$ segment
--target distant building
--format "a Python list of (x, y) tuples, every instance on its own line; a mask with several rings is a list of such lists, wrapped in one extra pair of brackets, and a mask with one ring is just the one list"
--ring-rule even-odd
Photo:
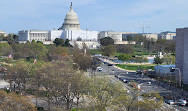
[(73, 46), (78, 45), (78, 48), (82, 49), (84, 45), (86, 45), (88, 49), (98, 49), (100, 47), (100, 43), (99, 45), (98, 41), (70, 41), (70, 44)]
[[(56, 38), (69, 39), (71, 41), (84, 41), (86, 43), (87, 40), (88, 42), (88, 44), (92, 42), (95, 43), (98, 41), (98, 31), (94, 31), (84, 30), (80, 29), (80, 25), (79, 20), (77, 15), (74, 11), (71, 3), (70, 9), (67, 13), (65, 17), (64, 22), (60, 28), (58, 29), (60, 30), (41, 31), (43, 30), (27, 30), (19, 31), (18, 35), (19, 37), (19, 41), (23, 43), (25, 43), (22, 41), (29, 41), (31, 42), (32, 40), (39, 41), (47, 43), (53, 43), (52, 40), (53, 42)], [(90, 46), (87, 47), (91, 47), (91, 44)]]
[(171, 68), (175, 68), (175, 65), (158, 65), (154, 67), (154, 72), (155, 70), (156, 74), (163, 75), (173, 74), (175, 73), (171, 72)]
[(155, 41), (159, 40), (158, 39), (158, 34), (154, 33), (144, 33), (146, 34), (141, 34), (148, 39), (151, 39), (149, 40), (153, 39)]
[(0, 30), (0, 35), (7, 36), (9, 35), (3, 31)]
[[(176, 67), (180, 69), (182, 75), (182, 79), (184, 84), (188, 84), (188, 28), (179, 28), (177, 29), (176, 30), (177, 37), (176, 42)], [(177, 75), (177, 80), (179, 79)], [(178, 71), (177, 72), (178, 74)]]
[(128, 40), (128, 36), (134, 37), (133, 38), (133, 40), (135, 36), (140, 35), (144, 37), (146, 37), (146, 38), (151, 40), (152, 39), (155, 41), (159, 40), (158, 39), (158, 34), (152, 33), (143, 33), (145, 34), (141, 33), (129, 33), (125, 34), (122, 34), (122, 39), (126, 41)]
[(45, 31), (33, 30), (22, 30), (24, 31), (19, 31), (18, 36), (19, 34), (19, 41), (30, 41), (31, 43), (32, 40), (44, 42), (45, 41), (50, 41), (50, 32), (49, 31)]
[(115, 42), (119, 42), (122, 41), (122, 33), (121, 32), (109, 31), (101, 31), (98, 36), (98, 38), (99, 40), (103, 38), (108, 37), (112, 38)]
[(119, 45), (123, 45), (132, 44), (133, 45), (137, 43), (134, 41), (117, 41), (113, 43)]
[(158, 39), (162, 39), (171, 40), (175, 40), (176, 38), (176, 32), (172, 32), (168, 31), (166, 32), (162, 32), (159, 34), (158, 35)]

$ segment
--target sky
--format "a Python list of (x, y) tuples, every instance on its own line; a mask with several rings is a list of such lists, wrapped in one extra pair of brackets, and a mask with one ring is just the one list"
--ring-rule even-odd
[(188, 27), (188, 0), (0, 0), (0, 29), (8, 33), (17, 33), (22, 30), (48, 30), (57, 29), (63, 24), (66, 13), (69, 11), (70, 3), (73, 2), (73, 6), (74, 10), (77, 14), (81, 25), (81, 29), (86, 29), (96, 31), (105, 31), (109, 30), (113, 31), (134, 32), (138, 32), (138, 33), (142, 32), (143, 27), (145, 27), (144, 33), (157, 33), (165, 31), (176, 31), (176, 28)]

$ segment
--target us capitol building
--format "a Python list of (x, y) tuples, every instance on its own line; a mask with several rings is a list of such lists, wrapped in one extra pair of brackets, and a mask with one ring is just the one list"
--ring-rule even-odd
[[(135, 41), (131, 42), (127, 41), (124, 41), (123, 38), (126, 39), (128, 35), (132, 35), (133, 36), (138, 34), (140, 33), (129, 32), (125, 32), (107, 31), (103, 31), (97, 32), (99, 31), (94, 31), (84, 30), (80, 29), (80, 23), (77, 14), (74, 12), (73, 7), (71, 2), (70, 10), (67, 13), (65, 17), (64, 22), (61, 27), (57, 30), (44, 31), (40, 30), (23, 30), (18, 32), (19, 40), (20, 43), (25, 43), (28, 41), (30, 41), (31, 43), (32, 40), (44, 42), (42, 43), (47, 44), (53, 44), (53, 41), (57, 38), (61, 38), (65, 40), (67, 39), (70, 40), (70, 44), (74, 46), (76, 42), (80, 49), (84, 44), (90, 49), (95, 49), (101, 46), (100, 45), (98, 41), (98, 40), (105, 37), (110, 37), (114, 40), (114, 44), (136, 44), (136, 42)], [(139, 34), (145, 36), (146, 38), (150, 39), (152, 38), (156, 40), (158, 39), (158, 35), (156, 34), (147, 34), (143, 33), (145, 34)]]
[(53, 42), (56, 38), (69, 39), (71, 44), (74, 46), (75, 43), (77, 43), (80, 48), (85, 44), (91, 49), (95, 49), (95, 48), (99, 47), (99, 44), (97, 40), (98, 40), (98, 36), (99, 32), (97, 31), (92, 31), (84, 30), (80, 29), (80, 23), (77, 15), (74, 11), (73, 9), (72, 2), (70, 8), (69, 12), (67, 12), (66, 17), (65, 16), (64, 22), (61, 27), (57, 30), (44, 31), (40, 30), (23, 30), (18, 32), (19, 39), (20, 43), (24, 43), (28, 41), (30, 41), (31, 43), (32, 40), (44, 42), (42, 43), (47, 44), (52, 44)]

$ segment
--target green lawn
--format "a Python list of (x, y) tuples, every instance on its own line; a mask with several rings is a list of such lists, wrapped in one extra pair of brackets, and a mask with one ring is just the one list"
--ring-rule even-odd
[[(145, 70), (150, 69), (154, 70), (154, 66), (148, 65), (127, 65), (127, 68), (126, 69), (129, 70), (135, 70), (144, 69)], [(115, 65), (123, 69), (125, 69), (125, 67), (125, 65), (119, 64)]]
[(103, 53), (99, 50), (101, 49), (90, 49), (89, 51), (91, 55), (100, 54), (101, 54)]

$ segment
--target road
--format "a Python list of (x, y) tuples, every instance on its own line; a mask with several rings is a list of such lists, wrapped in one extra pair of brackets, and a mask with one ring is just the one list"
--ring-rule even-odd
[[(170, 89), (160, 86), (160, 85), (157, 81), (148, 77), (137, 74), (134, 72), (129, 72), (128, 75), (126, 71), (113, 66), (108, 66), (107, 64), (103, 64), (103, 65), (100, 66), (104, 69), (100, 72), (101, 71), (97, 71), (96, 73), (101, 74), (108, 74), (113, 81), (117, 81), (120, 79), (115, 78), (114, 75), (121, 75), (122, 77), (127, 79), (128, 80), (133, 80), (139, 84), (140, 84), (141, 91), (144, 93), (155, 92), (159, 93), (162, 97), (163, 96), (169, 95), (174, 93), (168, 90)], [(164, 103), (164, 106), (163, 107), (167, 109), (170, 107), (174, 109), (176, 109), (180, 111), (188, 111), (188, 107), (177, 106), (175, 105), (171, 106), (173, 105), (168, 105)], [(122, 82), (124, 85), (124, 89), (130, 90), (130, 86), (129, 88), (128, 84)]]

